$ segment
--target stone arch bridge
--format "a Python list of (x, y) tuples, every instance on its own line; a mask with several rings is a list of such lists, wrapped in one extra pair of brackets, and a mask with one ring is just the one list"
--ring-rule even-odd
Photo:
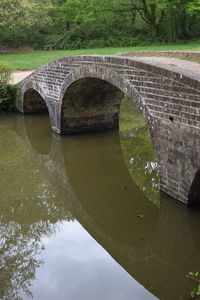
[(111, 128), (116, 128), (118, 125), (120, 105), (122, 99), (126, 94), (141, 111), (148, 125), (151, 137), (155, 146), (159, 168), (161, 190), (187, 205), (192, 206), (200, 203), (200, 80), (199, 76), (176, 69), (175, 72), (173, 67), (144, 62), (140, 59), (115, 56), (76, 56), (61, 58), (45, 65), (20, 82), (21, 90), (17, 105), (19, 111), (25, 113), (39, 112), (48, 110), (50, 118), (52, 130), (60, 134), (65, 134)]

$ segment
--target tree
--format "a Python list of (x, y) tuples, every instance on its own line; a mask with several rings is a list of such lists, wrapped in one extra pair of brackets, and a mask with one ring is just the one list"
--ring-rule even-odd
[[(0, 42), (4, 41), (6, 43), (13, 43), (13, 45), (17, 45), (22, 43), (26, 40), (30, 40), (34, 35), (35, 31), (45, 27), (47, 29), (51, 21), (47, 13), (51, 6), (51, 0), (46, 0), (42, 2), (38, 0), (11, 0), (5, 1), (7, 0), (1, 0), (0, 5)], [(40, 22), (37, 22), (39, 18)]]
[(142, 19), (146, 22), (149, 28), (152, 39), (154, 40), (158, 37), (159, 31), (163, 21), (165, 14), (166, 8), (168, 4), (168, 0), (128, 0), (131, 1), (132, 5), (135, 9), (140, 15)]

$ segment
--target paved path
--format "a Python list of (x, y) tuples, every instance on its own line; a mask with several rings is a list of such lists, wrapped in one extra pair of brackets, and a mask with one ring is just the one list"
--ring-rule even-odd
[(23, 79), (25, 78), (33, 72), (35, 70), (28, 70), (24, 71), (16, 71), (12, 72), (12, 73), (11, 77), (12, 75), (11, 83), (14, 83), (15, 84), (19, 82)]
[(155, 62), (161, 63), (174, 67), (174, 70), (176, 70), (176, 67), (187, 70), (187, 71), (192, 72), (199, 74), (200, 74), (200, 63), (196, 62), (193, 62), (185, 60), (179, 58), (163, 57), (164, 56), (160, 57), (152, 56), (145, 57), (141, 56), (143, 57), (137, 57), (146, 61), (152, 62), (156, 63)]
[[(176, 70), (176, 67), (192, 72), (199, 74), (200, 74), (200, 63), (194, 62), (192, 62), (178, 58), (164, 57), (148, 56), (150, 57), (139, 57), (140, 59), (151, 62), (157, 62), (161, 63), (174, 67), (174, 70)], [(35, 70), (29, 70), (25, 71), (16, 71), (12, 72), (12, 83), (17, 83), (19, 82), (33, 72)]]

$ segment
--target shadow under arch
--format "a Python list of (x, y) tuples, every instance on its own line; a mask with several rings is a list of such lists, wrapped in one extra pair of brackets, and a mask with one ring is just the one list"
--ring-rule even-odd
[(99, 131), (97, 130), (116, 128), (118, 127), (119, 115), (119, 110), (121, 101), (125, 95), (120, 90), (113, 85), (101, 79), (95, 78), (90, 78), (86, 77), (78, 80), (71, 84), (67, 90), (63, 98), (61, 114), (61, 132), (67, 134), (83, 132), (90, 131)]
[(33, 113), (48, 112), (48, 105), (46, 101), (46, 98), (44, 94), (38, 86), (34, 86), (30, 83), (29, 83), (24, 87), (24, 91), (22, 95), (23, 111), (25, 113)]

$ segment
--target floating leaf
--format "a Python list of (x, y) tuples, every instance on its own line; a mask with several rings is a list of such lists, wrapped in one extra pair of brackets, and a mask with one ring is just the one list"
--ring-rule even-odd
[(138, 214), (137, 217), (142, 218), (144, 218), (144, 215), (140, 214)]

